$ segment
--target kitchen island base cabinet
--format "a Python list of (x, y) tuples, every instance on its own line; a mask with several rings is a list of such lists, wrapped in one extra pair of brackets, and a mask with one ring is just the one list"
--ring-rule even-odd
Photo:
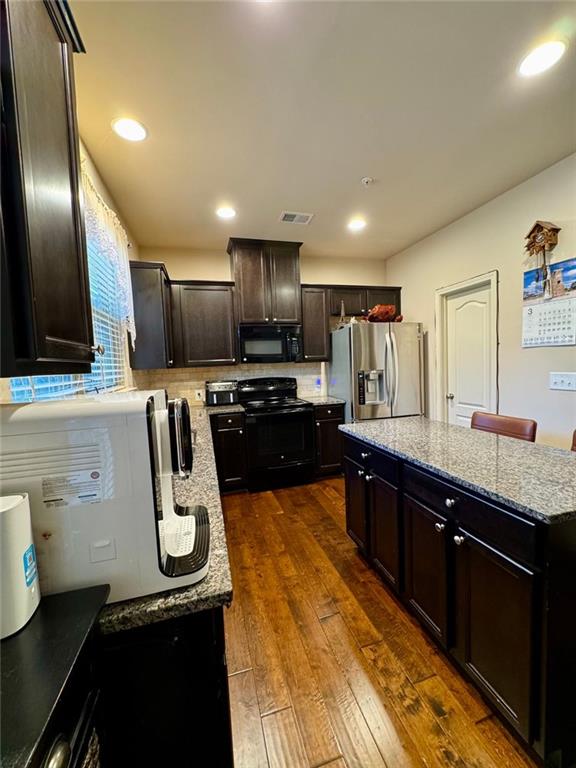
[(99, 663), (102, 684), (101, 713), (101, 768), (123, 768), (129, 766), (177, 766), (192, 768), (199, 765), (233, 768), (233, 759), (227, 672), (224, 638), (223, 608), (216, 608), (178, 618), (102, 636)]
[(455, 548), (456, 636), (453, 654), (483, 692), (526, 740), (531, 739), (530, 720), (532, 705), (532, 688), (535, 574), (529, 569), (515, 562), (467, 531), (458, 528), (454, 540), (462, 542)]
[[(576, 632), (573, 625), (576, 612), (576, 520), (571, 518), (549, 524), (488, 496), (416, 466), (365, 441), (344, 436), (347, 530), (362, 555), (398, 592), (401, 600), (492, 706), (525, 747), (548, 768), (576, 768), (576, 720), (574, 698), (576, 687)], [(400, 589), (390, 580), (385, 559), (400, 564)], [(391, 557), (395, 531), (400, 531), (398, 559)], [(399, 510), (395, 527), (393, 511)]]
[(404, 496), (405, 540), (405, 587), (408, 603), (432, 633), (443, 646), (447, 646), (448, 634), (448, 617), (447, 606), (448, 580), (447, 519), (409, 497)]
[(357, 545), (360, 551), (366, 556), (368, 552), (368, 534), (366, 504), (366, 493), (365, 472), (361, 466), (345, 456), (344, 463), (344, 468), (346, 495), (346, 529), (348, 534)]

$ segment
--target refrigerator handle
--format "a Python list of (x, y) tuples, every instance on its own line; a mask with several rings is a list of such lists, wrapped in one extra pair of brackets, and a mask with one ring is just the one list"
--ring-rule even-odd
[(392, 397), (390, 385), (391, 385), (391, 377), (389, 377), (389, 368), (391, 364), (392, 353), (391, 348), (390, 333), (386, 330), (385, 337), (385, 360), (384, 373), (386, 392), (386, 402), (391, 408), (392, 402)]
[(399, 366), (397, 344), (395, 335), (392, 330), (390, 333), (394, 362), (394, 391), (392, 403), (392, 409), (394, 410), (396, 407), (398, 395), (399, 387)]

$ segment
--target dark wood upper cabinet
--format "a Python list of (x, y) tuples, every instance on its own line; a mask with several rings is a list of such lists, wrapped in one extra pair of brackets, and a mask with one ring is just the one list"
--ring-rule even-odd
[(349, 316), (353, 316), (365, 314), (366, 310), (366, 290), (361, 287), (336, 287), (330, 289), (330, 311), (331, 315), (338, 316), (341, 314), (342, 302), (344, 302), (345, 315)]
[(174, 364), (171, 297), (169, 277), (163, 264), (159, 263), (132, 261), (130, 265), (136, 332), (136, 342), (134, 351), (129, 344), (131, 368), (136, 369), (156, 369), (172, 367)]
[(183, 366), (227, 365), (236, 363), (236, 326), (234, 306), (234, 287), (232, 283), (172, 282), (173, 319), (175, 346), (175, 365)]
[(456, 548), (456, 641), (453, 653), (484, 693), (527, 740), (531, 735), (532, 681), (534, 638), (534, 595), (535, 575), (532, 570), (516, 562), (466, 530), (458, 529), (454, 541), (460, 543)]
[(396, 315), (401, 314), (401, 288), (397, 287), (375, 286), (331, 286), (330, 291), (330, 315), (335, 316), (340, 316), (343, 301), (346, 316), (360, 316), (365, 315), (377, 304), (390, 304), (396, 306)]
[(231, 257), (233, 274), (238, 293), (238, 323), (275, 323), (300, 324), (302, 317), (300, 287), (299, 250), (301, 243), (253, 240), (238, 238), (231, 238), (228, 245), (228, 252)]
[(330, 344), (328, 308), (328, 289), (322, 287), (302, 286), (302, 313), (304, 360), (310, 362), (328, 360), (330, 353)]
[(405, 534), (405, 586), (408, 602), (435, 637), (446, 647), (448, 640), (448, 558), (447, 537), (449, 532), (447, 519), (408, 496), (404, 496)]
[(1, 0), (2, 180), (2, 221), (3, 225), (2, 270), (10, 300), (2, 310), (2, 375), (13, 375), (88, 372), (94, 359), (92, 323), (85, 238), (81, 206), (78, 134), (76, 121), (72, 56), (83, 48), (67, 4), (56, 0), (41, 2), (18, 2)]

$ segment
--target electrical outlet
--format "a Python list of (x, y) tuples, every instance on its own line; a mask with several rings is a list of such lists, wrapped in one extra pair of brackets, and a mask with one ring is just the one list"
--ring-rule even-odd
[(555, 390), (576, 391), (576, 372), (550, 372), (549, 377), (549, 388)]
[(201, 389), (196, 389), (194, 392), (196, 401), (203, 401), (204, 397), (204, 391)]

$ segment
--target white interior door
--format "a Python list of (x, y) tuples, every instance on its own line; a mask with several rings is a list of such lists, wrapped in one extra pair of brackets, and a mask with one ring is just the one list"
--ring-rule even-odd
[(496, 338), (494, 297), (489, 285), (482, 285), (447, 294), (445, 307), (446, 355), (445, 359), (446, 407), (447, 421), (469, 427), (472, 414), (475, 410), (496, 411)]

